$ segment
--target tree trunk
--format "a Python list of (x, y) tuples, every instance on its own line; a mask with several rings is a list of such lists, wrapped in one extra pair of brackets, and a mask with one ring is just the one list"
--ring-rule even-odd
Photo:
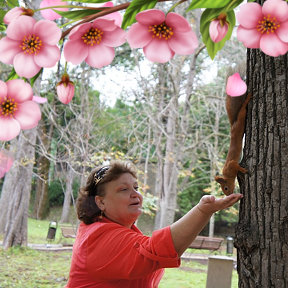
[(66, 189), (65, 194), (64, 201), (61, 218), (60, 223), (68, 223), (69, 221), (69, 214), (71, 201), (71, 197), (73, 197), (73, 182), (75, 175), (75, 174), (72, 168), (68, 166), (68, 170), (66, 174), (67, 178), (66, 179)]
[(169, 225), (173, 223), (176, 209), (177, 201), (177, 179), (178, 175), (177, 168), (177, 156), (175, 152), (177, 146), (176, 141), (177, 114), (178, 110), (178, 95), (174, 95), (171, 100), (169, 106), (169, 110), (166, 129), (167, 137), (166, 142), (164, 163), (163, 172), (163, 187), (162, 196), (160, 200), (161, 217), (160, 220), (160, 227), (164, 227)]
[(15, 168), (15, 178), (10, 177), (10, 186), (8, 182), (6, 187), (9, 187), (10, 193), (10, 198), (7, 204), (7, 212), (4, 233), (4, 238), (3, 245), (5, 249), (14, 246), (23, 246), (27, 245), (27, 224), (30, 195), (34, 162), (34, 155), (35, 151), (34, 147), (36, 140), (37, 128), (35, 128), (21, 133), (18, 140), (18, 146), (16, 159), (22, 164)]
[[(7, 222), (8, 208), (8, 204), (11, 198), (11, 191), (13, 191), (11, 188), (11, 184), (14, 183), (14, 179), (16, 179), (17, 172), (16, 165), (17, 165), (15, 161), (14, 161), (13, 165), (10, 170), (6, 173), (3, 184), (1, 193), (0, 204), (0, 234), (4, 234), (5, 228)], [(17, 157), (16, 153), (17, 149), (17, 139), (11, 140), (10, 151), (15, 155), (15, 159)]]
[(50, 161), (44, 156), (40, 156), (37, 162), (39, 163), (38, 168), (38, 174), (39, 174), (41, 178), (37, 178), (36, 187), (36, 192), (34, 204), (34, 210), (33, 215), (35, 219), (44, 219), (47, 215), (49, 211), (49, 207), (48, 186), (48, 181), (49, 173)]
[(248, 106), (244, 155), (243, 159), (244, 165), (250, 172), (239, 180), (244, 197), (240, 204), (239, 221), (236, 233), (235, 245), (238, 249), (238, 261), (239, 287), (245, 288), (254, 287), (269, 288), (273, 287), (278, 288), (288, 287), (288, 271), (287, 267), (288, 257), (288, 159), (288, 54), (275, 58), (267, 56), (258, 50), (247, 50), (247, 71), (248, 91), (252, 93), (252, 99)]

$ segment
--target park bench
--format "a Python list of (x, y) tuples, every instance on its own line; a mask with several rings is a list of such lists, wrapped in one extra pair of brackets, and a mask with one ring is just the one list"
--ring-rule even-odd
[(61, 225), (60, 227), (62, 235), (65, 238), (76, 238), (76, 229), (77, 231), (76, 227), (65, 225)]
[(211, 237), (201, 236), (197, 236), (191, 244), (190, 244), (188, 248), (199, 249), (203, 249), (215, 251), (219, 249), (221, 246), (224, 240), (223, 238)]

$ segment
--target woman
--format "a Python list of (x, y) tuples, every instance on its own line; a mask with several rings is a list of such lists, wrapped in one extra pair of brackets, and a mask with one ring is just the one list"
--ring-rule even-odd
[(85, 187), (80, 190), (80, 194), (77, 200), (77, 211), (78, 217), (82, 222), (79, 227), (74, 245), (69, 280), (66, 288), (97, 287), (108, 288), (112, 287), (123, 288), (152, 288), (157, 287), (164, 272), (163, 268), (179, 266), (181, 256), (186, 249), (208, 222), (212, 214), (217, 211), (232, 206), (243, 196), (239, 194), (234, 194), (218, 200), (213, 196), (204, 196), (197, 205), (179, 220), (170, 226), (153, 232), (152, 237), (144, 236), (134, 224), (141, 212), (143, 198), (138, 189), (136, 170), (129, 162), (115, 162), (110, 165), (98, 168), (91, 172)]

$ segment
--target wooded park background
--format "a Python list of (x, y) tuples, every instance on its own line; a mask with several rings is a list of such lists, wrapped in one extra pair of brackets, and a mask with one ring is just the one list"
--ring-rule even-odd
[[(63, 71), (60, 65), (53, 73), (44, 75), (38, 79), (34, 87), (42, 97), (48, 97), (48, 103), (42, 106), (42, 119), (39, 127), (21, 133), (18, 138), (5, 144), (5, 148), (13, 152), (16, 160), (12, 168), (0, 182), (2, 186), (0, 204), (0, 233), (4, 234), (3, 243), (4, 247), (27, 244), (27, 217), (45, 218), (49, 209), (49, 199), (57, 182), (64, 196), (61, 222), (67, 222), (69, 210), (75, 199), (78, 187), (83, 185), (90, 169), (110, 159), (128, 159), (136, 164), (139, 169), (140, 186), (146, 199), (144, 208), (147, 213), (155, 213), (155, 229), (168, 225), (193, 207), (205, 193), (221, 196), (220, 187), (214, 182), (214, 176), (221, 171), (228, 150), (230, 129), (224, 106), (226, 77), (232, 69), (242, 71), (252, 97), (248, 107), (245, 141), (242, 164), (250, 172), (240, 178), (240, 192), (245, 195), (240, 205), (239, 221), (235, 231), (238, 256), (239, 287), (271, 287), (280, 288), (288, 287), (288, 196), (288, 56), (270, 57), (257, 50), (245, 49), (233, 36), (211, 62), (201, 42), (194, 55), (188, 56), (177, 56), (166, 64), (147, 64), (140, 51), (131, 51), (127, 44), (120, 47), (111, 66), (96, 71), (85, 64), (69, 68), (69, 73), (76, 86), (75, 98), (66, 107), (55, 98), (55, 86)], [(122, 83), (114, 94), (117, 99), (114, 106), (105, 105), (105, 84), (98, 82), (111, 76), (111, 69), (116, 81), (118, 72), (134, 76), (137, 84)], [(199, 24), (200, 10), (184, 13), (185, 4), (175, 9), (192, 22), (200, 40)], [(228, 222), (237, 222), (237, 209), (229, 212), (222, 212), (215, 216)], [(1, 64), (0, 77), (4, 80), (9, 72), (9, 67)], [(208, 231), (212, 236), (214, 229), (214, 217)], [(37, 5), (38, 1), (24, 1), (29, 5)], [(211, 77), (213, 70), (217, 70), (216, 76)], [(261, 4), (265, 1), (254, 1)]]

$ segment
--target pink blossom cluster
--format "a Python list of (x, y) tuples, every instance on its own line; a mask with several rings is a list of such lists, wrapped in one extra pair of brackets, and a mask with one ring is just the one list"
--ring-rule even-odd
[(6, 82), (0, 81), (0, 141), (9, 141), (18, 136), (21, 130), (31, 129), (37, 126), (39, 121), (41, 118), (41, 111), (38, 104), (35, 102), (39, 102), (38, 98), (33, 98), (33, 91), (30, 85), (21, 79), (14, 79)]
[[(84, 61), (89, 65), (95, 68), (99, 68), (111, 64), (114, 58), (115, 54), (114, 48), (123, 44), (127, 41), (132, 48), (143, 48), (144, 53), (148, 59), (154, 62), (164, 63), (170, 60), (175, 54), (184, 55), (192, 54), (198, 45), (198, 41), (188, 21), (183, 17), (176, 13), (168, 13), (167, 16), (162, 11), (155, 9), (152, 9), (138, 13), (136, 17), (137, 23), (132, 25), (127, 35), (121, 28), (122, 17), (120, 13), (113, 13), (90, 22), (76, 26), (69, 34), (68, 39), (64, 47), (64, 56), (67, 61), (77, 65)], [(61, 37), (61, 31), (57, 26), (55, 22), (44, 20), (37, 21), (31, 17), (25, 16), (24, 8), (14, 8), (5, 15), (5, 23), (8, 23), (7, 34), (0, 42), (0, 61), (14, 66), (16, 71), (19, 76), (29, 78), (33, 77), (40, 71), (41, 67), (52, 67), (60, 60), (60, 53), (57, 44)], [(59, 0), (42, 0), (40, 7), (45, 7), (59, 5), (66, 5), (66, 3)], [(59, 15), (52, 10), (41, 10), (42, 15), (47, 19), (52, 20), (56, 19)], [(113, 2), (107, 2), (104, 6), (109, 7), (113, 6)]]
[[(90, 22), (79, 25), (72, 29), (64, 46), (64, 54), (65, 60), (75, 65), (85, 62), (93, 68), (101, 68), (112, 63), (115, 56), (115, 48), (123, 44), (127, 41), (132, 48), (142, 48), (145, 55), (150, 61), (164, 63), (170, 60), (175, 54), (184, 55), (192, 54), (198, 46), (198, 40), (189, 23), (185, 18), (176, 13), (165, 13), (156, 9), (152, 9), (136, 14), (137, 23), (133, 24), (127, 34), (121, 27), (122, 17), (119, 12), (112, 13)], [(61, 31), (53, 21), (60, 16), (51, 9), (41, 10), (42, 16), (48, 20), (37, 21), (33, 18), (28, 16), (24, 8), (14, 8), (5, 15), (4, 21), (8, 25), (6, 37), (0, 40), (0, 62), (13, 65), (16, 72), (20, 77), (32, 78), (39, 72), (42, 67), (46, 68), (53, 67), (60, 59), (60, 51), (57, 45), (61, 37)], [(61, 102), (66, 104), (70, 102), (74, 94), (74, 84), (70, 81), (61, 81), (57, 86), (58, 96)], [(40, 8), (68, 4), (59, 0), (42, 0)], [(102, 6), (113, 7), (113, 2), (107, 2)], [(63, 11), (68, 9), (63, 7)]]
[(237, 19), (240, 25), (237, 30), (237, 38), (248, 48), (259, 48), (267, 55), (275, 57), (286, 54), (288, 50), (288, 3), (283, 0), (266, 0), (262, 6), (257, 3), (247, 3), (241, 6), (238, 14), (237, 15)]
[[(121, 14), (117, 12), (98, 18), (93, 21), (81, 24), (73, 28), (70, 32), (64, 46), (64, 53), (65, 60), (75, 65), (85, 62), (92, 67), (101, 68), (112, 63), (115, 56), (115, 47), (121, 46), (127, 41), (131, 48), (142, 48), (146, 58), (153, 62), (164, 63), (173, 58), (175, 54), (182, 55), (188, 55), (194, 53), (198, 46), (196, 34), (192, 31), (190, 23), (181, 15), (171, 12), (166, 14), (158, 9), (150, 9), (136, 14), (136, 23), (132, 25), (127, 33), (121, 28), (122, 18)], [(58, 44), (62, 36), (60, 28), (52, 21), (60, 17), (57, 13), (50, 9), (41, 10), (42, 15), (46, 20), (35, 21), (32, 10), (17, 7), (9, 11), (4, 18), (4, 22), (8, 25), (6, 36), (0, 40), (0, 62), (13, 65), (16, 72), (20, 77), (31, 78), (38, 74), (42, 67), (47, 68), (53, 67), (59, 61), (61, 56)], [(284, 0), (266, 0), (262, 6), (256, 3), (248, 3), (241, 6), (237, 19), (240, 24), (237, 31), (238, 38), (247, 48), (259, 48), (269, 56), (279, 56), (288, 52), (288, 3)], [(229, 24), (226, 20), (227, 15), (223, 13), (210, 22), (209, 33), (212, 41), (216, 43), (222, 40), (228, 32)], [(58, 83), (57, 89), (59, 100), (63, 103), (69, 103), (73, 97), (75, 89), (65, 70), (63, 77), (67, 80)], [(42, 0), (40, 8), (57, 6), (56, 10), (67, 11), (67, 3), (60, 0)], [(113, 7), (113, 2), (107, 2), (102, 6)]]

